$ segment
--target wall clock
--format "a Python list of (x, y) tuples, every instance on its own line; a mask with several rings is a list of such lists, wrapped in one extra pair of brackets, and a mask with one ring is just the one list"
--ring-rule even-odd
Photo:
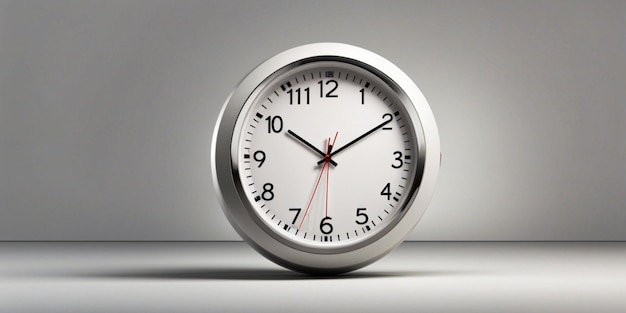
[(262, 63), (244, 78), (227, 99), (218, 119), (212, 145), (212, 166), (214, 183), (224, 211), (230, 222), (245, 241), (270, 260), (292, 270), (319, 275), (335, 274), (355, 270), (377, 260), (399, 245), (421, 218), (433, 193), (440, 162), (440, 145), (437, 127), (429, 105), (417, 86), (397, 67), (379, 55), (358, 47), (336, 43), (317, 43), (297, 47), (283, 52)]

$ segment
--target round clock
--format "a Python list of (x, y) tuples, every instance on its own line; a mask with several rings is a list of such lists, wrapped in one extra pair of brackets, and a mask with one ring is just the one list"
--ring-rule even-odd
[(213, 178), (224, 212), (235, 229), (252, 247), (271, 260), (283, 266), (297, 271), (322, 275), (341, 273), (357, 269), (375, 261), (396, 247), (414, 227), (424, 212), (433, 193), (440, 162), (440, 145), (437, 127), (429, 105), (416, 85), (399, 68), (375, 53), (350, 45), (335, 43), (317, 43), (297, 47), (281, 53), (265, 61), (244, 78), (228, 98), (220, 114), (213, 138), (212, 155)]

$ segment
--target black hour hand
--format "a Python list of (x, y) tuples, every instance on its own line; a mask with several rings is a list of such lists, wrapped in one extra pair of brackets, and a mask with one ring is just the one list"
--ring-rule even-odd
[[(287, 130), (287, 133), (308, 147), (315, 152), (324, 157), (326, 157), (326, 154), (322, 151), (320, 150), (309, 142), (301, 137), (291, 130)], [(337, 164), (334, 160), (330, 159), (329, 161), (333, 166), (337, 166)]]

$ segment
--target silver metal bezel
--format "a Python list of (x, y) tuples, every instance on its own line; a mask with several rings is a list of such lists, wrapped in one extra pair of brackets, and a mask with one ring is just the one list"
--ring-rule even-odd
[[(240, 235), (259, 252), (276, 263), (298, 271), (321, 274), (326, 274), (350, 271), (366, 265), (380, 258), (397, 246), (415, 226), (425, 211), (433, 192), (438, 171), (440, 150), (438, 132), (433, 115), (423, 95), (409, 77), (389, 61), (367, 50), (350, 45), (335, 43), (318, 43), (293, 48), (277, 55), (264, 62), (247, 75), (231, 94), (222, 108), (214, 134), (212, 148), (212, 164), (214, 184), (223, 209), (230, 222)], [(301, 245), (290, 241), (274, 232), (253, 212), (251, 206), (238, 181), (237, 151), (241, 125), (238, 121), (245, 110), (245, 106), (249, 106), (256, 95), (272, 78), (298, 66), (317, 61), (335, 61), (352, 64), (379, 77), (382, 81), (393, 89), (400, 99), (415, 131), (420, 153), (415, 177), (414, 192), (407, 200), (403, 215), (392, 227), (356, 244), (336, 249), (317, 248)]]
[[(258, 101), (266, 98), (262, 94), (266, 92), (266, 88), (284, 80), (288, 76), (292, 75), (291, 70), (299, 71), (313, 68), (336, 67), (353, 71), (360, 72), (362, 76), (369, 77), (371, 83), (381, 88), (389, 88), (394, 91), (389, 96), (394, 103), (405, 103), (409, 101), (404, 92), (393, 86), (388, 85), (389, 80), (380, 77), (385, 75), (368, 66), (353, 59), (347, 59), (334, 56), (319, 56), (289, 64), (275, 72), (264, 80), (248, 98), (241, 110), (240, 116), (237, 120), (233, 134), (233, 143), (231, 147), (231, 158), (235, 185), (244, 205), (248, 212), (260, 227), (270, 235), (285, 245), (303, 251), (320, 254), (335, 254), (357, 249), (367, 245), (385, 235), (388, 230), (392, 229), (405, 213), (405, 207), (411, 204), (414, 195), (418, 188), (422, 175), (424, 159), (424, 149), (417, 149), (418, 153), (413, 163), (412, 181), (407, 185), (411, 187), (408, 191), (400, 209), (393, 217), (391, 221), (374, 233), (360, 240), (338, 243), (321, 243), (301, 241), (295, 241), (280, 230), (275, 228), (263, 218), (252, 200), (247, 195), (241, 181), (241, 170), (238, 157), (242, 154), (240, 148), (244, 126), (249, 123), (249, 114)], [(415, 135), (413, 145), (419, 147), (425, 143), (421, 127), (416, 129), (409, 122), (408, 127)], [(405, 108), (402, 106), (398, 109), (403, 111), (402, 116), (409, 115)]]

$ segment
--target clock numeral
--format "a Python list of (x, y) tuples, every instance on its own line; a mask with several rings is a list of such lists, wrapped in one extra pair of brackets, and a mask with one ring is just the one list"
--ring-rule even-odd
[(295, 224), (301, 212), (301, 208), (289, 208), (289, 211), (295, 211), (296, 213), (291, 224)]
[(262, 166), (265, 161), (266, 157), (266, 154), (261, 150), (257, 150), (259, 151), (254, 152), (253, 157), (255, 161), (259, 162), (258, 167), (259, 168)]
[[(387, 113), (382, 116), (384, 120), (392, 121), (393, 119), (393, 115), (389, 113)], [(392, 130), (392, 127), (390, 126), (385, 126), (387, 127), (383, 127), (382, 130)]]
[[(330, 98), (335, 98), (339, 96), (335, 94), (333, 94), (336, 90), (338, 87), (338, 82), (335, 80), (329, 80), (324, 83), (324, 82), (325, 81), (321, 80), (317, 83), (320, 85), (320, 96), (321, 98), (325, 97)], [(324, 93), (324, 85), (331, 87), (330, 91), (326, 93)], [(328, 86), (331, 85), (333, 86)]]
[(278, 116), (269, 116), (264, 120), (267, 121), (268, 126), (267, 124), (268, 133), (279, 133), (282, 131), (283, 127), (283, 121), (281, 117), (281, 116), (276, 115)]
[[(296, 104), (300, 105), (301, 103), (301, 94), (302, 90), (301, 88), (297, 88), (296, 90), (295, 88), (296, 100)], [(293, 88), (286, 92), (289, 94), (290, 104), (291, 105), (295, 104), (294, 103), (294, 93)], [(304, 93), (306, 94), (306, 104), (310, 104), (310, 88), (308, 87), (304, 89)]]
[(401, 151), (396, 151), (392, 154), (397, 157), (395, 157), (395, 161), (399, 161), (398, 162), (391, 165), (393, 168), (397, 169), (402, 167), (404, 163), (404, 162), (402, 159), (402, 157), (403, 155)]
[(333, 232), (333, 226), (328, 221), (332, 220), (332, 218), (327, 216), (322, 219), (320, 223), (320, 230), (323, 234), (327, 235)]
[(261, 194), (261, 196), (263, 200), (269, 201), (273, 200), (274, 196), (273, 189), (274, 188), (273, 184), (269, 183), (265, 183), (263, 186), (263, 191)]
[(380, 195), (388, 197), (387, 198), (387, 200), (390, 200), (391, 196), (390, 186), (390, 182), (389, 184), (388, 182), (382, 190), (380, 194)]
[(358, 91), (361, 93), (361, 102), (362, 106), (364, 104), (365, 90), (366, 89), (362, 88)]
[(393, 120), (393, 115), (391, 113), (387, 113), (382, 115), (383, 119), (390, 121)]
[[(362, 225), (366, 224), (369, 220), (369, 218), (367, 214), (365, 213), (366, 209), (367, 208), (357, 208), (356, 213), (357, 218), (355, 221), (357, 224)], [(361, 220), (358, 219), (361, 218)], [(388, 183), (387, 185), (389, 185)]]

